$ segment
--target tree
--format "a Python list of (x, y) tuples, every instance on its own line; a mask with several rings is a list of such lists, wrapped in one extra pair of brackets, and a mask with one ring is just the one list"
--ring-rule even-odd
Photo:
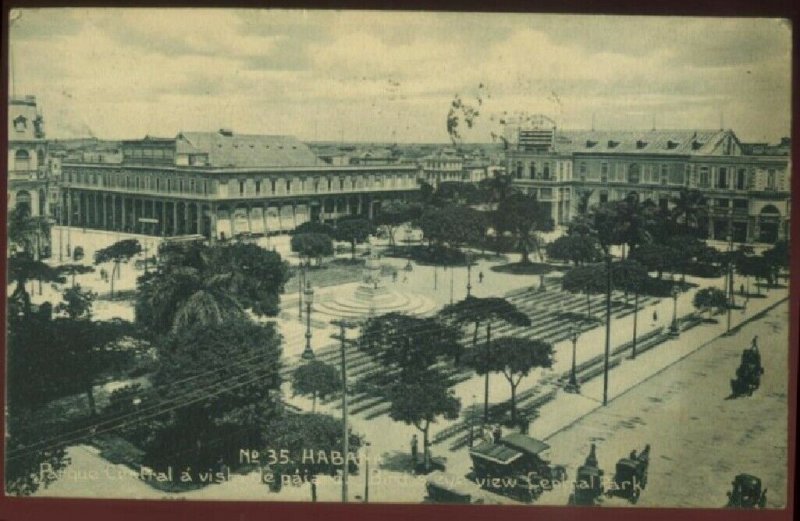
[(288, 267), (278, 253), (265, 250), (253, 244), (235, 242), (228, 244), (217, 244), (210, 246), (202, 243), (172, 244), (161, 248), (156, 269), (139, 277), (136, 298), (136, 323), (155, 335), (164, 334), (179, 327), (197, 322), (208, 324), (219, 324), (231, 319), (242, 318), (245, 308), (260, 316), (273, 316), (279, 311), (279, 299), (288, 278)]
[(126, 239), (117, 242), (109, 246), (96, 251), (94, 257), (94, 262), (96, 265), (108, 262), (113, 262), (113, 268), (110, 277), (111, 293), (112, 300), (114, 296), (114, 279), (119, 278), (120, 264), (123, 262), (127, 262), (142, 251), (141, 245), (137, 239)]
[(94, 267), (81, 264), (68, 264), (64, 265), (56, 266), (56, 270), (63, 275), (67, 275), (71, 277), (71, 283), (73, 287), (77, 284), (75, 279), (76, 275), (91, 273), (95, 271)]
[(429, 208), (423, 213), (419, 223), (425, 238), (440, 245), (447, 244), (451, 247), (456, 249), (465, 244), (473, 244), (481, 242), (486, 235), (487, 225), (483, 212), (464, 206), (451, 205), (440, 208)]
[(95, 416), (97, 412), (93, 389), (97, 379), (113, 365), (119, 365), (118, 359), (127, 359), (128, 355), (124, 350), (116, 350), (110, 345), (125, 337), (135, 334), (131, 323), (117, 319), (106, 321), (91, 321), (86, 314), (79, 318), (57, 318), (53, 320), (53, 330), (56, 337), (61, 339), (60, 350), (51, 354), (58, 362), (59, 369), (64, 372), (67, 383), (63, 384), (67, 390), (74, 384), (76, 390), (81, 390), (86, 396), (90, 415)]
[(81, 285), (74, 285), (63, 292), (63, 301), (56, 306), (55, 311), (60, 313), (63, 312), (71, 319), (75, 320), (80, 319), (90, 319), (92, 306), (96, 294), (90, 290), (82, 290)]
[(364, 324), (358, 343), (359, 349), (367, 353), (382, 364), (385, 372), (398, 371), (400, 381), (412, 381), (418, 373), (425, 370), (440, 360), (446, 358), (457, 358), (463, 349), (458, 340), (460, 336), (459, 330), (431, 317), (415, 317), (398, 313), (390, 313), (371, 318)]
[(41, 416), (27, 407), (7, 407), (5, 429), (6, 439), (4, 455), (5, 459), (4, 475), (6, 495), (30, 496), (42, 487), (46, 487), (58, 479), (58, 473), (70, 465), (64, 446), (53, 447), (45, 445), (35, 446), (45, 431), (51, 437), (53, 433), (66, 431), (64, 417), (50, 416), (43, 422)]
[(39, 293), (41, 294), (41, 282), (54, 282), (63, 283), (64, 279), (59, 275), (57, 271), (44, 262), (34, 259), (32, 255), (26, 251), (20, 251), (9, 256), (8, 261), (8, 278), (9, 282), (16, 282), (16, 287), (12, 293), (11, 297), (19, 301), (24, 307), (29, 312), (31, 304), (30, 295), (26, 288), (26, 283), (30, 280), (39, 280)]
[(779, 240), (769, 249), (763, 252), (762, 256), (764, 263), (768, 266), (770, 273), (769, 279), (775, 282), (777, 282), (780, 272), (783, 269), (789, 270), (790, 253), (788, 241), (784, 240)]
[(769, 281), (773, 274), (773, 267), (763, 254), (759, 256), (749, 256), (745, 255), (741, 256), (736, 259), (736, 268), (738, 272), (746, 277), (754, 277), (756, 280), (756, 286), (758, 294), (761, 294), (759, 279)]
[(474, 352), (470, 360), (471, 364), (480, 375), (490, 371), (502, 373), (510, 384), (511, 392), (511, 416), (512, 422), (516, 422), (517, 418), (516, 411), (516, 390), (523, 377), (530, 375), (531, 370), (541, 367), (548, 368), (552, 366), (553, 360), (553, 349), (552, 345), (541, 340), (535, 339), (508, 337), (501, 337), (493, 341), (492, 351), (494, 355), (487, 365), (480, 354)]
[(419, 373), (412, 382), (398, 382), (390, 390), (391, 407), (389, 414), (394, 421), (401, 421), (409, 425), (414, 425), (423, 435), (423, 444), (424, 466), (427, 472), (430, 468), (430, 455), (429, 426), (440, 416), (450, 420), (457, 419), (461, 406), (460, 400), (455, 395), (444, 375), (435, 370), (428, 369)]
[(522, 255), (521, 263), (530, 263), (529, 253), (532, 249), (538, 252), (540, 241), (536, 232), (548, 229), (551, 220), (544, 207), (540, 204), (535, 195), (530, 195), (514, 192), (499, 203), (496, 215), (497, 219), (496, 226), (498, 232), (510, 232), (515, 236), (519, 250)]
[(629, 258), (638, 262), (645, 266), (648, 270), (657, 272), (658, 279), (661, 279), (665, 270), (670, 270), (674, 271), (679, 267), (679, 263), (683, 260), (685, 253), (670, 246), (653, 243), (646, 243), (638, 246), (630, 252)]
[(612, 284), (623, 289), (626, 294), (626, 300), (628, 291), (634, 291), (634, 306), (632, 336), (632, 353), (631, 357), (635, 360), (637, 352), (637, 330), (639, 306), (639, 298), (640, 294), (644, 289), (649, 279), (649, 276), (646, 268), (634, 260), (629, 259), (621, 262), (614, 263), (612, 267)]
[(600, 261), (599, 248), (595, 239), (591, 237), (584, 237), (577, 234), (567, 234), (558, 238), (546, 246), (546, 252), (549, 258), (560, 260), (573, 262), (576, 266), (587, 263)]
[[(312, 413), (305, 414), (284, 414), (273, 422), (269, 428), (270, 437), (265, 454), (277, 447), (287, 451), (291, 467), (280, 468), (281, 472), (286, 474), (295, 472), (306, 477), (310, 484), (312, 501), (317, 502), (317, 476), (325, 474), (332, 475), (338, 470), (339, 466), (331, 455), (342, 452), (344, 438), (341, 420), (328, 415)], [(356, 455), (362, 443), (361, 437), (348, 431), (348, 454), (345, 459), (350, 463), (356, 459)], [(342, 471), (351, 472), (352, 464), (341, 466)]]
[(707, 201), (703, 193), (696, 189), (682, 188), (677, 197), (672, 198), (673, 205), (670, 216), (676, 230), (682, 229), (683, 232), (698, 237), (706, 235), (703, 229), (707, 221), (708, 217), (708, 210)]
[(318, 265), (321, 265), (321, 260), (323, 256), (329, 256), (333, 255), (333, 243), (331, 237), (325, 234), (313, 233), (295, 234), (291, 240), (291, 250), (306, 258), (310, 261), (312, 257), (316, 258)]
[(293, 373), (292, 388), (294, 395), (312, 396), (312, 413), (315, 409), (317, 397), (324, 398), (341, 390), (341, 379), (338, 371), (334, 366), (318, 360), (312, 360), (297, 367)]
[(30, 208), (24, 205), (18, 205), (8, 213), (8, 224), (7, 228), (9, 244), (20, 250), (28, 252), (36, 261), (43, 257), (44, 244), (49, 243), (51, 229), (51, 225), (48, 218), (39, 216), (35, 217), (31, 215)]
[(356, 244), (365, 242), (374, 231), (374, 226), (370, 221), (362, 218), (345, 218), (337, 221), (333, 236), (336, 240), (349, 242), (351, 245), (351, 254), (353, 259), (355, 259)]
[[(531, 324), (529, 317), (508, 300), (498, 297), (480, 298), (471, 296), (454, 304), (446, 306), (440, 311), (440, 316), (447, 320), (452, 320), (457, 324), (474, 323), (473, 342), (473, 354), (471, 358), (474, 368), (476, 361), (482, 364), (487, 370), (480, 374), (484, 374), (484, 422), (488, 422), (489, 386), (489, 374), (494, 358), (491, 342), (492, 322), (499, 320), (517, 326), (526, 326)], [(486, 324), (484, 348), (479, 353), (477, 347), (479, 327), (482, 323)]]
[(373, 219), (376, 224), (384, 227), (389, 237), (389, 243), (393, 248), (395, 245), (394, 234), (398, 226), (418, 218), (421, 213), (422, 208), (420, 204), (396, 200), (387, 202), (381, 206), (381, 212)]
[(709, 287), (698, 290), (695, 294), (693, 301), (693, 305), (698, 309), (702, 311), (709, 311), (712, 309), (721, 310), (727, 308), (728, 304), (726, 295), (724, 291), (714, 287)]
[(245, 318), (220, 324), (193, 324), (167, 335), (156, 347), (160, 364), (152, 380), (158, 399), (168, 403), (177, 402), (177, 407), (164, 408), (165, 414), (154, 428), (145, 446), (145, 464), (182, 468), (205, 469), (214, 464), (224, 455), (228, 461), (236, 461), (240, 447), (258, 447), (268, 442), (269, 424), (280, 414), (281, 356), (280, 338), (272, 324), (260, 325)]
[(482, 180), (478, 184), (479, 191), (483, 192), (483, 200), (488, 203), (498, 203), (504, 200), (513, 190), (513, 177), (505, 174), (497, 174), (493, 176)]
[(306, 221), (298, 226), (293, 230), (293, 234), (297, 235), (299, 234), (312, 233), (328, 235), (330, 237), (334, 237), (335, 233), (334, 227), (328, 224), (316, 221)]

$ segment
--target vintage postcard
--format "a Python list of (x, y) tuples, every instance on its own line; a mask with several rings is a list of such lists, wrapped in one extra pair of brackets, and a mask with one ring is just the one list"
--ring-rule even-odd
[(4, 482), (6, 496), (288, 502), (405, 503), (783, 509), (789, 502), (789, 259), (791, 184), (791, 23), (783, 19), (244, 9), (41, 8), (10, 11), (8, 109), (6, 345)]

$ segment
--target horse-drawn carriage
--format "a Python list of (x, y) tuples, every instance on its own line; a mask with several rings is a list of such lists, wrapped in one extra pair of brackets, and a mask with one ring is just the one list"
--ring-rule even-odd
[(595, 444), (592, 444), (590, 452), (583, 465), (578, 468), (575, 481), (573, 485), (573, 492), (569, 498), (569, 505), (575, 505), (588, 506), (595, 505), (597, 500), (603, 495), (604, 489), (603, 479), (604, 471), (598, 467)]
[(613, 484), (606, 493), (610, 496), (622, 497), (635, 504), (638, 500), (642, 490), (646, 487), (649, 463), (650, 444), (647, 444), (644, 449), (638, 455), (634, 449), (628, 458), (619, 459), (616, 465), (616, 471), (613, 480)]
[(766, 488), (762, 489), (762, 484), (760, 479), (752, 475), (746, 474), (739, 474), (734, 479), (732, 483), (732, 490), (727, 493), (728, 499), (727, 507), (732, 508), (764, 508), (766, 504)]
[(760, 385), (761, 376), (764, 372), (758, 348), (755, 345), (746, 349), (742, 352), (740, 364), (736, 372), (736, 378), (731, 380), (731, 388), (734, 396), (751, 395)]
[(546, 443), (523, 434), (515, 433), (500, 438), (495, 441), (481, 443), (470, 450), (475, 480), (482, 488), (526, 502), (534, 500), (545, 490), (550, 490), (555, 482), (562, 482), (567, 478), (565, 466), (551, 465), (549, 461), (543, 458), (543, 453), (550, 447)]

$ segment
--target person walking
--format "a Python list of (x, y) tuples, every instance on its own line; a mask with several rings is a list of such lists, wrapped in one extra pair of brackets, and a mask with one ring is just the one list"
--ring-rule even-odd
[(482, 284), (484, 277), (484, 275), (482, 271), (480, 271), (478, 275), (479, 284), (480, 283)]
[(417, 435), (413, 433), (411, 440), (411, 444), (410, 442), (411, 450), (412, 464), (415, 471), (418, 464), (418, 442)]
[(658, 320), (658, 315), (657, 310), (655, 310), (654, 309), (652, 318), (654, 325)]

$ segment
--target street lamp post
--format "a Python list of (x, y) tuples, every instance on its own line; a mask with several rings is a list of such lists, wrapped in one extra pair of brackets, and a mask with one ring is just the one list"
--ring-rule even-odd
[(472, 256), (470, 252), (467, 252), (465, 255), (467, 266), (467, 277), (466, 294), (467, 298), (471, 296), (471, 268)]
[(306, 284), (306, 268), (301, 257), (299, 268), (300, 266), (300, 270), (298, 276), (298, 317), (302, 322), (303, 310), (303, 291)]
[[(370, 476), (369, 463), (369, 452), (370, 442), (366, 440), (365, 445), (365, 484), (364, 499), (364, 503), (369, 503), (369, 480)], [(346, 460), (346, 454), (345, 457)]]
[(677, 287), (673, 284), (672, 288), (671, 293), (673, 300), (673, 315), (671, 324), (669, 330), (670, 335), (675, 337), (679, 336), (679, 332), (677, 320), (677, 303), (678, 291)]
[(572, 361), (569, 381), (565, 389), (566, 392), (575, 393), (580, 393), (580, 386), (577, 380), (576, 371), (576, 344), (580, 333), (577, 327), (570, 325), (570, 335), (569, 337), (572, 343)]
[(306, 316), (307, 314), (307, 324), (305, 336), (306, 340), (305, 348), (301, 356), (306, 360), (310, 360), (314, 358), (314, 354), (311, 348), (311, 313), (314, 295), (314, 292), (309, 280), (308, 282), (307, 280), (304, 292), (307, 309)]

